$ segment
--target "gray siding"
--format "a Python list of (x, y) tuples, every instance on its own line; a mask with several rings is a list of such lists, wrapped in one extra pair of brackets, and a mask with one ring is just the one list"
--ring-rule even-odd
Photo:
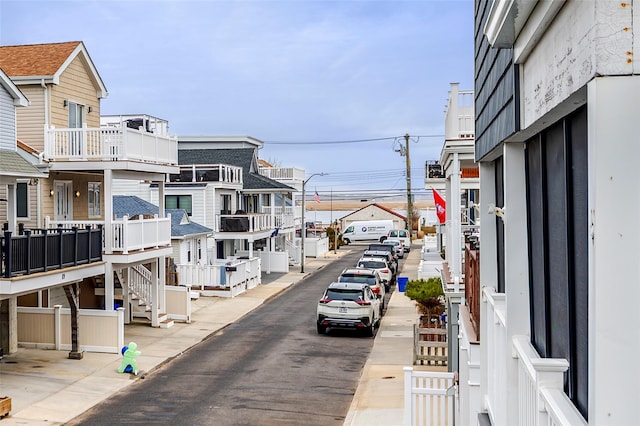
[(486, 37), (483, 33), (484, 26), (491, 6), (492, 0), (475, 0), (475, 109), (476, 119), (475, 126), (476, 144), (475, 153), (476, 161), (480, 161), (504, 140), (518, 130), (517, 68), (513, 63), (513, 49), (495, 49), (490, 46)]
[(13, 104), (13, 97), (0, 85), (0, 149), (15, 150), (16, 146), (16, 124), (15, 107)]

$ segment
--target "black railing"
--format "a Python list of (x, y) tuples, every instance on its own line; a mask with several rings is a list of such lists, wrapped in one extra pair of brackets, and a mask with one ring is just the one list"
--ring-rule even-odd
[(102, 224), (95, 228), (88, 226), (84, 229), (73, 228), (69, 229), (58, 228), (54, 229), (20, 229), (18, 236), (13, 236), (11, 231), (4, 231), (4, 235), (0, 236), (1, 259), (0, 266), (0, 276), (7, 278), (58, 269), (101, 261), (102, 257)]

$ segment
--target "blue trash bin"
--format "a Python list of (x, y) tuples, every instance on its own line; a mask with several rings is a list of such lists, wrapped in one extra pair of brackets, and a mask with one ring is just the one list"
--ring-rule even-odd
[(407, 283), (408, 283), (408, 277), (399, 277), (397, 278), (398, 290), (400, 292), (405, 292)]

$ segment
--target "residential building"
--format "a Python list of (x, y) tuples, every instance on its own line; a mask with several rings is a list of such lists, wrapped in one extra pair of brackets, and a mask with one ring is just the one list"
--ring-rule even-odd
[[(12, 252), (9, 242), (13, 241), (12, 235), (16, 234), (18, 229), (18, 221), (29, 217), (34, 212), (29, 209), (30, 203), (30, 198), (33, 194), (30, 187), (39, 185), (40, 179), (46, 178), (47, 174), (42, 172), (20, 154), (17, 147), (16, 108), (27, 107), (30, 102), (4, 72), (0, 68), (0, 216), (3, 225), (0, 239), (0, 353), (11, 353), (17, 351), (17, 325), (14, 319), (17, 314), (17, 299), (21, 292), (21, 283), (15, 283), (9, 280), (12, 268), (10, 264)], [(27, 241), (23, 238), (15, 244), (23, 244)]]
[(475, 157), (480, 166), (481, 208), (480, 278), (471, 284), (477, 286), (479, 323), (460, 320), (460, 361), (459, 424), (632, 425), (638, 422), (636, 403), (640, 400), (636, 384), (640, 367), (634, 358), (640, 349), (637, 331), (640, 313), (635, 304), (640, 295), (634, 263), (640, 255), (635, 229), (637, 207), (635, 165), (640, 148), (635, 142), (640, 114), (640, 78), (637, 58), (640, 53), (636, 25), (640, 17), (632, 2), (586, 1), (512, 1), (480, 0), (475, 2)]
[[(260, 259), (264, 270), (271, 272), (288, 272), (290, 258), (294, 258), (295, 242), (295, 228), (292, 198), (295, 189), (263, 175), (258, 172), (258, 151), (263, 145), (263, 141), (250, 137), (199, 136), (195, 137), (179, 137), (179, 173), (169, 174), (169, 181), (165, 183), (165, 203), (168, 207), (185, 209), (193, 221), (212, 229), (207, 241), (208, 265), (217, 266), (236, 260)], [(158, 200), (158, 185), (154, 183), (129, 182), (128, 186), (119, 186), (120, 193), (135, 194), (155, 204)], [(213, 276), (203, 285), (210, 286), (218, 281)], [(196, 286), (204, 284), (193, 282)]]
[(405, 229), (406, 225), (406, 217), (378, 203), (372, 203), (364, 206), (363, 207), (352, 212), (347, 215), (337, 219), (339, 224), (339, 229), (344, 230), (352, 221), (375, 220), (392, 220), (394, 224), (394, 229)]
[[(36, 184), (27, 188), (27, 211), (34, 212), (20, 219), (19, 235), (10, 237), (15, 240), (24, 239), (27, 252), (18, 254), (14, 245), (4, 251), (4, 279), (11, 284), (1, 297), (16, 298), (17, 313), (9, 326), (13, 337), (20, 330), (20, 342), (15, 338), (10, 344), (12, 352), (20, 345), (63, 349), (71, 346), (74, 356), (81, 356), (82, 351), (118, 352), (123, 345), (125, 317), (130, 315), (128, 306), (122, 307), (115, 299), (116, 282), (128, 292), (144, 293), (146, 306), (150, 307), (148, 320), (152, 326), (169, 326), (165, 314), (164, 274), (157, 273), (171, 253), (171, 225), (161, 204), (158, 216), (134, 222), (114, 219), (111, 199), (114, 180), (132, 178), (157, 182), (162, 192), (165, 174), (177, 172), (177, 139), (157, 129), (135, 129), (123, 122), (109, 128), (100, 126), (100, 100), (107, 96), (107, 90), (84, 44), (76, 42), (0, 47), (0, 66), (29, 100), (31, 105), (16, 110), (17, 141), (27, 150), (37, 154), (41, 167), (46, 167), (49, 178), (40, 178)], [(54, 321), (59, 306), (63, 315), (71, 315), (71, 327), (40, 340), (42, 321)], [(8, 256), (13, 256), (14, 263), (21, 254), (20, 264), (10, 263)], [(34, 259), (43, 259), (35, 266)], [(133, 281), (140, 284), (132, 288)]]
[(446, 201), (446, 223), (437, 225), (439, 249), (445, 255), (441, 272), (441, 279), (447, 302), (447, 315), (453, 320), (448, 322), (448, 371), (458, 371), (458, 322), (460, 304), (464, 302), (467, 275), (465, 271), (465, 238), (477, 234), (479, 229), (478, 208), (480, 183), (478, 166), (475, 162), (474, 152), (474, 92), (469, 90), (459, 90), (459, 83), (451, 83), (445, 116), (445, 138), (441, 152), (440, 162), (426, 164), (425, 188), (437, 191)]

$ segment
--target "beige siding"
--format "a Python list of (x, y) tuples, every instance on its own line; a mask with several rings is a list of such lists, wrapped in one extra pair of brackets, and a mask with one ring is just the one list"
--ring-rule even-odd
[[(85, 105), (85, 119), (88, 128), (96, 128), (100, 127), (100, 101), (97, 95), (98, 88), (91, 81), (87, 66), (82, 58), (78, 56), (72, 62), (64, 71), (60, 76), (59, 85), (52, 86), (51, 91), (51, 124), (58, 128), (64, 128), (68, 127), (68, 110), (64, 105), (64, 99), (78, 104)], [(92, 113), (87, 112), (90, 105), (93, 109)]]
[(54, 333), (55, 333), (54, 316), (51, 314), (34, 314), (18, 312), (18, 342), (34, 342), (52, 344), (56, 343)]
[(44, 151), (44, 136), (45, 114), (45, 89), (40, 86), (19, 86), (20, 89), (30, 102), (29, 106), (16, 109), (18, 139), (34, 148), (40, 152)]
[[(49, 216), (52, 221), (55, 217), (54, 204), (54, 197), (50, 195), (50, 191), (54, 188), (54, 183), (56, 180), (65, 181), (73, 181), (73, 192), (79, 191), (80, 197), (73, 196), (73, 220), (104, 220), (104, 183), (103, 176), (98, 174), (94, 175), (68, 173), (62, 172), (56, 172), (47, 180), (41, 180), (42, 186), (42, 212), (43, 218)], [(100, 217), (88, 217), (88, 182), (98, 182), (102, 183), (101, 199), (102, 211)]]

